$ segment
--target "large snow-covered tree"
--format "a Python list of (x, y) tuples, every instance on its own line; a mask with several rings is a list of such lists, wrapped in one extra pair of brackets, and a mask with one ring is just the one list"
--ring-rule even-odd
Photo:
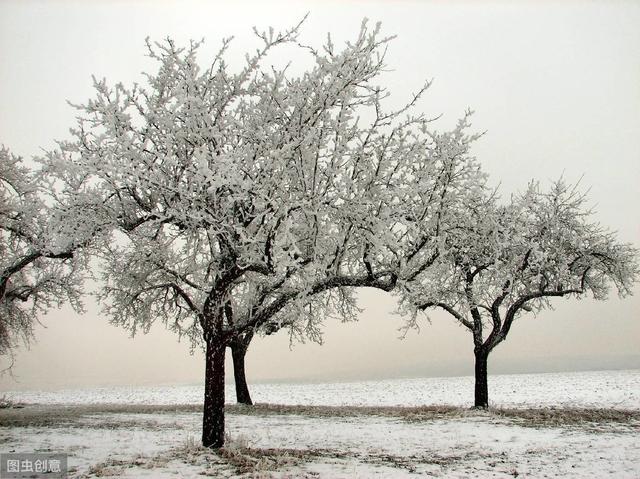
[[(180, 49), (171, 41), (148, 45), (150, 57), (158, 61), (158, 72), (146, 75), (146, 85), (108, 87), (106, 81), (95, 81), (96, 97), (79, 107), (80, 119), (72, 141), (64, 142), (48, 156), (52, 165), (70, 172), (65, 179), (77, 190), (91, 189), (119, 226), (111, 244), (102, 249), (105, 286), (101, 294), (113, 321), (135, 332), (146, 331), (156, 320), (204, 347), (206, 366), (202, 444), (219, 448), (224, 442), (224, 361), (226, 348), (264, 327), (288, 325), (295, 333), (316, 336), (324, 311), (349, 312), (353, 306), (352, 288), (373, 287), (390, 291), (399, 279), (410, 280), (434, 262), (440, 245), (437, 237), (449, 214), (482, 177), (468, 149), (475, 136), (466, 134), (468, 124), (466, 116), (451, 133), (431, 133), (424, 115), (409, 115), (426, 85), (402, 109), (386, 110), (382, 104), (387, 92), (375, 83), (384, 67), (384, 54), (389, 38), (381, 38), (378, 27), (371, 29), (364, 23), (356, 39), (338, 50), (330, 39), (318, 50), (298, 43), (298, 27), (286, 32), (256, 32), (262, 46), (235, 73), (224, 60), (228, 41), (207, 68), (201, 69), (196, 59), (199, 43)], [(278, 47), (306, 53), (313, 66), (298, 75), (266, 64), (271, 51)]]
[(0, 355), (10, 354), (17, 345), (29, 343), (39, 316), (50, 308), (68, 302), (77, 310), (81, 310), (82, 273), (86, 260), (86, 255), (82, 254), (103, 226), (99, 219), (104, 217), (93, 202), (85, 203), (83, 197), (67, 191), (58, 191), (44, 170), (33, 166), (29, 169), (21, 158), (11, 153), (9, 149), (1, 147), (0, 155)]
[(591, 212), (586, 206), (586, 196), (560, 179), (547, 191), (541, 190), (538, 183), (531, 183), (524, 193), (512, 197), (509, 203), (501, 204), (494, 194), (479, 195), (475, 205), (461, 212), (457, 227), (450, 230), (437, 263), (402, 288), (403, 305), (413, 312), (407, 326), (416, 325), (418, 311), (439, 308), (449, 313), (472, 335), (475, 359), (475, 407), (488, 407), (487, 361), (491, 351), (506, 339), (516, 319), (528, 312), (535, 313), (552, 306), (551, 299), (559, 297), (585, 298), (589, 295), (598, 300), (605, 300), (612, 285), (622, 297), (632, 294), (632, 287), (638, 276), (638, 253), (632, 246), (618, 241), (615, 234), (607, 230), (595, 221)]

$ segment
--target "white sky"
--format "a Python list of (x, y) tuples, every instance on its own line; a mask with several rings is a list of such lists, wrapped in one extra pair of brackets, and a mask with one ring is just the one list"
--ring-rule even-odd
[[(126, 83), (143, 80), (141, 74), (150, 64), (143, 45), (146, 36), (159, 40), (169, 35), (179, 42), (206, 38), (205, 54), (216, 50), (220, 39), (234, 34), (236, 55), (252, 46), (251, 26), (285, 28), (311, 12), (302, 34), (305, 42), (319, 44), (329, 30), (338, 42), (355, 36), (363, 17), (382, 22), (383, 32), (398, 35), (389, 48), (386, 82), (398, 103), (430, 77), (436, 81), (419, 107), (433, 116), (442, 113), (441, 128), (450, 127), (468, 106), (476, 111), (474, 127), (488, 133), (476, 144), (475, 153), (496, 183), (501, 181), (504, 193), (522, 189), (532, 177), (544, 181), (564, 176), (589, 188), (599, 221), (618, 231), (621, 239), (640, 246), (640, 188), (640, 2), (397, 2), (246, 2), (6, 1), (0, 2), (0, 142), (27, 158), (65, 138), (75, 114), (65, 101), (80, 103), (91, 97), (91, 74)], [(360, 301), (365, 310), (358, 324), (327, 323), (325, 345), (298, 345), (290, 352), (286, 333), (254, 341), (247, 359), (249, 380), (391, 377), (401, 375), (438, 375), (472, 373), (472, 339), (443, 313), (433, 313), (432, 322), (402, 341), (397, 339), (401, 318), (393, 315), (394, 302), (380, 292), (364, 291)], [(109, 325), (97, 305), (87, 301), (87, 314), (80, 316), (67, 309), (50, 312), (37, 332), (38, 343), (17, 355), (13, 378), (0, 378), (1, 389), (65, 387), (100, 384), (197, 382), (203, 377), (202, 355), (189, 356), (187, 344), (178, 344), (175, 337), (158, 326), (148, 335), (129, 339), (126, 332)], [(607, 302), (557, 300), (555, 310), (519, 320), (506, 342), (498, 347), (490, 360), (491, 371), (537, 371), (608, 367), (640, 367), (640, 287), (636, 297), (621, 301), (614, 296)]]

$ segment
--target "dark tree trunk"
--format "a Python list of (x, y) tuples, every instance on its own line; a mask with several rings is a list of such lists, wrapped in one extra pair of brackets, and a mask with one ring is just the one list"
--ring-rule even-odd
[(203, 421), (202, 442), (203, 446), (211, 448), (219, 448), (224, 445), (225, 425), (225, 413), (224, 409), (225, 397), (225, 357), (226, 345), (216, 337), (206, 338), (206, 361), (204, 406)]
[(246, 379), (245, 370), (245, 358), (248, 347), (248, 343), (246, 344), (239, 340), (235, 340), (230, 343), (230, 346), (232, 353), (235, 385), (237, 402), (241, 404), (249, 405), (253, 405)]
[(488, 392), (487, 369), (489, 351), (484, 348), (480, 348), (475, 350), (475, 398), (474, 407), (479, 408), (488, 408)]

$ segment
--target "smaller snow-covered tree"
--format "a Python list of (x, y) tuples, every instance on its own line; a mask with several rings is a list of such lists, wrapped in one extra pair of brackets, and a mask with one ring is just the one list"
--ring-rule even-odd
[(585, 206), (586, 196), (562, 181), (557, 181), (548, 192), (541, 191), (538, 183), (531, 183), (525, 193), (513, 197), (509, 205), (500, 205), (492, 194), (479, 198), (476, 204), (459, 218), (459, 225), (451, 230), (446, 239), (446, 251), (434, 266), (414, 281), (403, 285), (403, 307), (414, 311), (407, 326), (416, 326), (416, 311), (439, 308), (448, 312), (472, 334), (475, 359), (475, 407), (488, 407), (487, 363), (490, 352), (506, 338), (516, 319), (527, 312), (536, 312), (551, 307), (551, 298), (560, 297), (584, 298), (589, 294), (598, 300), (605, 300), (612, 284), (621, 297), (632, 294), (632, 287), (638, 276), (637, 250), (630, 245), (618, 242), (614, 234), (593, 221), (591, 213)]
[(85, 208), (77, 196), (68, 196), (63, 192), (57, 192), (44, 170), (28, 169), (21, 158), (2, 146), (0, 155), (0, 355), (11, 354), (12, 350), (21, 343), (28, 344), (33, 335), (33, 328), (39, 316), (50, 308), (68, 302), (77, 310), (81, 310), (80, 295), (82, 285), (80, 271), (86, 259), (77, 251), (88, 244), (99, 228), (95, 221), (98, 216), (90, 207)]

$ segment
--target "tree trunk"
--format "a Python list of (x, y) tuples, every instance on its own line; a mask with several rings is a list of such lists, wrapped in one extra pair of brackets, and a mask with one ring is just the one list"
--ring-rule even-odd
[(248, 345), (243, 344), (240, 340), (235, 340), (230, 343), (230, 346), (232, 353), (235, 385), (237, 402), (241, 404), (249, 405), (253, 405), (246, 379), (245, 370), (245, 358)]
[(475, 350), (475, 399), (474, 408), (488, 408), (488, 392), (487, 369), (489, 351), (488, 351), (483, 348)]
[(225, 423), (224, 405), (225, 401), (225, 355), (226, 347), (224, 342), (215, 337), (205, 337), (206, 341), (206, 357), (205, 390), (203, 420), (202, 443), (204, 447), (215, 448), (219, 448), (224, 445)]

